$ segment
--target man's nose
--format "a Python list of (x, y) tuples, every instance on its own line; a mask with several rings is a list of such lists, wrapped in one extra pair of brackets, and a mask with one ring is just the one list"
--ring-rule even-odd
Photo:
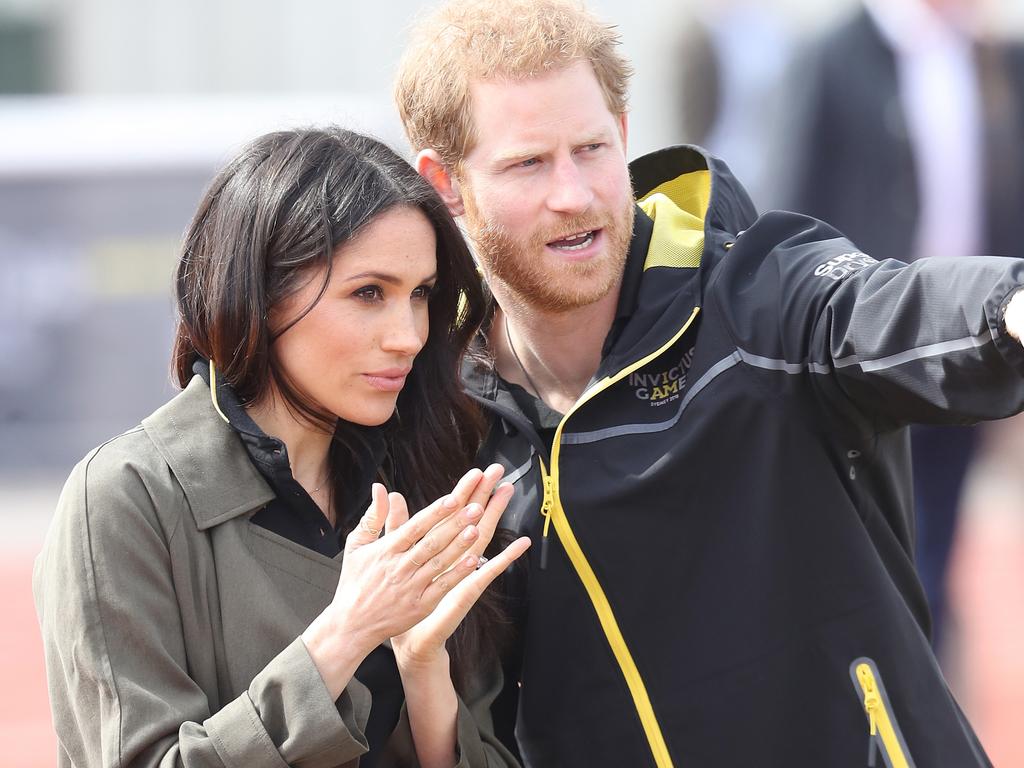
[(554, 172), (551, 178), (551, 188), (548, 195), (548, 206), (551, 210), (568, 214), (580, 214), (587, 210), (593, 201), (594, 195), (588, 180), (576, 163), (573, 159), (566, 159), (557, 162)]

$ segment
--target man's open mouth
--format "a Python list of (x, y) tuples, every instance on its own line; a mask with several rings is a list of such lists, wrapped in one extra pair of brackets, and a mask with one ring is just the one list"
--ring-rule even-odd
[(596, 234), (597, 230), (591, 230), (578, 233), (547, 243), (548, 246), (563, 251), (576, 251), (584, 249), (592, 243)]

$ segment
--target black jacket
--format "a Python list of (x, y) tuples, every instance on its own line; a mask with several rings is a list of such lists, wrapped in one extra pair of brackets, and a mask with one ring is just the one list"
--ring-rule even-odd
[[(947, 687), (929, 648), (927, 607), (913, 567), (906, 424), (915, 421), (956, 423), (1006, 416), (1024, 407), (1024, 350), (1000, 326), (1004, 304), (1024, 279), (1024, 262), (992, 257), (915, 263), (875, 262), (821, 221), (779, 211), (759, 217), (722, 161), (682, 146), (640, 158), (631, 169), (642, 207), (654, 218), (638, 213), (616, 322), (595, 380), (559, 425), (552, 450), (542, 443), (501, 381), (482, 363), (467, 367), (466, 383), (494, 417), (482, 460), (504, 462), (518, 488), (505, 521), (543, 541), (531, 549), (517, 737), (527, 766), (560, 766), (865, 766), (870, 748), (902, 753), (919, 766), (989, 764)], [(864, 702), (874, 711), (875, 737)]]

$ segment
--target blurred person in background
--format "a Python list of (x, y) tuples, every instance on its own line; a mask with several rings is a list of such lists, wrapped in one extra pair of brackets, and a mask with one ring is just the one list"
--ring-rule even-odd
[[(483, 297), (470, 255), (441, 200), (407, 163), (377, 141), (340, 129), (277, 132), (254, 141), (212, 181), (187, 234), (176, 275), (178, 313), (173, 369), (183, 392), (136, 427), (95, 449), (76, 467), (65, 487), (33, 578), (61, 766), (219, 766), (515, 765), (491, 733), (488, 705), (501, 684), (497, 657), (502, 604), (488, 584), (529, 545), (524, 538), (481, 558), (512, 492), (499, 467), (469, 471), (480, 437), (481, 419), (456, 383), (459, 360), (484, 313)], [(405, 498), (424, 509), (410, 518)], [(403, 491), (390, 494), (375, 478)]]
[(825, 222), (779, 210), (760, 215), (724, 162), (694, 146), (667, 147), (627, 163), (629, 62), (620, 54), (617, 31), (572, 0), (452, 0), (418, 22), (397, 73), (396, 100), (421, 173), (434, 185), (471, 238), (494, 301), (463, 379), (491, 420), (481, 459), (501, 461), (518, 487), (504, 522), (533, 538), (518, 683), (517, 743), (528, 766), (850, 766), (867, 764), (984, 766), (990, 763), (937, 666), (926, 635), (928, 607), (912, 563), (908, 423), (995, 419), (1024, 409), (1024, 260), (976, 257), (914, 263), (874, 260)]
[[(788, 165), (779, 175), (789, 180), (773, 203), (829, 221), (871, 256), (909, 261), (926, 257), (1020, 254), (1024, 239), (1024, 47), (982, 40), (978, 30), (983, 3), (973, 0), (867, 0), (853, 14), (817, 41), (795, 70), (787, 89), (795, 102), (777, 159)], [(932, 642), (940, 648), (945, 628), (947, 571), (964, 480), (979, 434), (975, 427), (915, 425), (911, 430), (916, 526), (915, 559), (930, 603)]]
[(728, 160), (731, 169), (741, 179), (758, 208), (772, 196), (774, 183), (765, 147), (766, 139), (777, 131), (782, 103), (777, 96), (792, 53), (791, 34), (779, 10), (755, 0), (721, 0), (700, 5), (681, 26), (678, 58), (680, 62), (677, 105), (682, 127), (681, 141), (700, 145)]

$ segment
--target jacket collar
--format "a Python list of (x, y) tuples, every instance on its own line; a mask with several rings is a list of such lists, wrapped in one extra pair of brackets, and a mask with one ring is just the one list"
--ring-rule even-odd
[(757, 212), (747, 192), (734, 176), (724, 161), (694, 145), (675, 145), (641, 156), (630, 163), (630, 170), (637, 199), (644, 199), (660, 186), (693, 172), (706, 171), (710, 178), (710, 189), (705, 210), (697, 213), (704, 221), (704, 250), (701, 259), (701, 271), (707, 273), (724, 254), (723, 245), (751, 226), (757, 217)]
[(185, 389), (168, 403), (141, 423), (183, 489), (198, 528), (204, 530), (243, 514), (255, 511), (274, 499), (274, 493), (252, 463), (237, 433), (216, 411), (209, 387), (200, 376), (194, 376)]

